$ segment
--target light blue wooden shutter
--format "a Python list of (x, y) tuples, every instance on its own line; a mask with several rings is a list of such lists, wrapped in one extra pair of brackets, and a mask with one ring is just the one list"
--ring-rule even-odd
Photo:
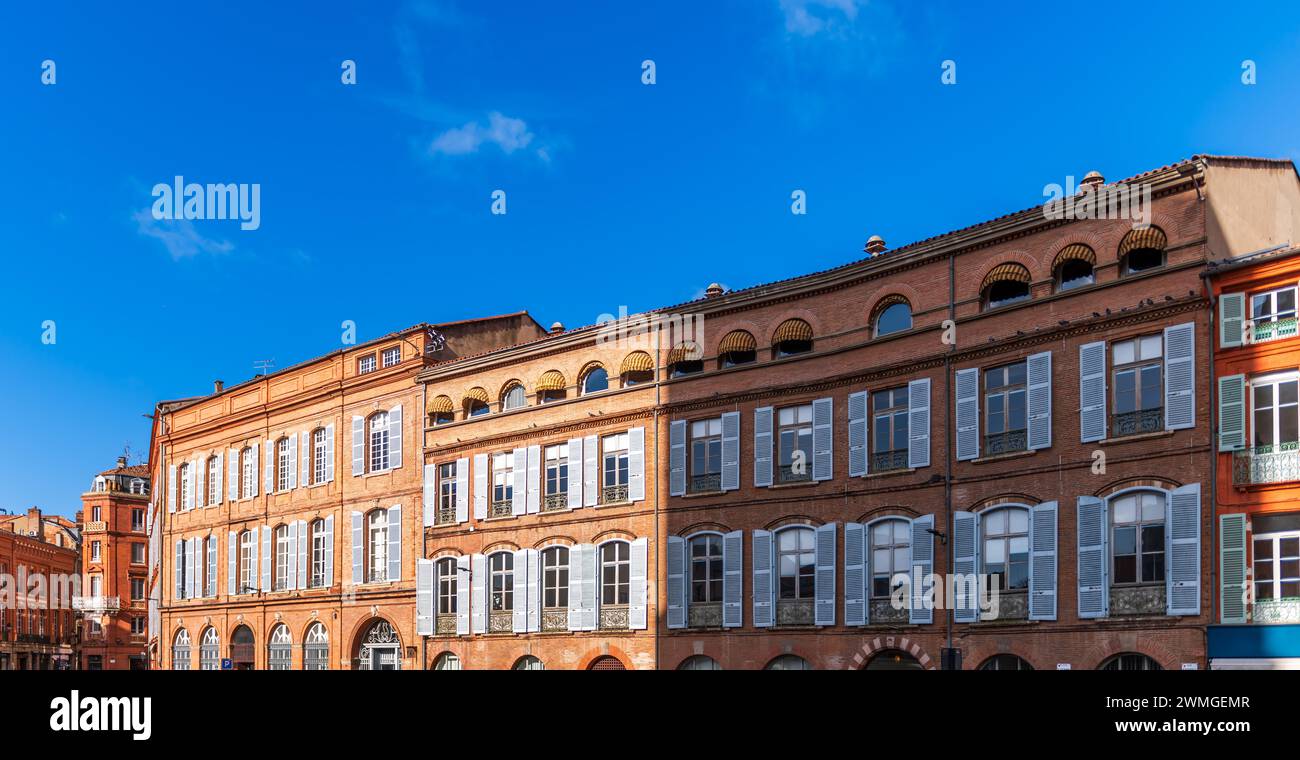
[(421, 558), (416, 561), (416, 632), (418, 636), (432, 636), (434, 629), (434, 561)]
[(760, 628), (773, 626), (774, 610), (773, 561), (773, 544), (772, 535), (769, 531), (755, 530), (752, 534), (753, 609), (754, 626)]
[(228, 449), (226, 488), (229, 501), (233, 503), (239, 500), (240, 481), (239, 462), (239, 450), (234, 448)]
[(541, 494), (540, 488), (541, 468), (541, 453), (539, 444), (527, 447), (527, 514), (539, 514)]
[(174, 598), (179, 599), (185, 599), (185, 583), (184, 560), (185, 546), (183, 540), (177, 540), (174, 544), (173, 568), (175, 583)]
[[(582, 475), (583, 457), (583, 441), (581, 437), (569, 439), (567, 446), (567, 470), (568, 476), (566, 500), (567, 509), (576, 509), (582, 507), (582, 491), (583, 479)], [(644, 451), (644, 436), (642, 436), (642, 448)], [(644, 490), (644, 479), (641, 483), (642, 490)], [(644, 456), (641, 463), (644, 464)]]
[(1106, 343), (1102, 341), (1080, 345), (1080, 442), (1094, 442), (1106, 438), (1107, 427)]
[(837, 595), (836, 594), (836, 561), (837, 523), (830, 522), (815, 529), (815, 567), (814, 571), (815, 597), (814, 622), (820, 626), (830, 626), (835, 624)]
[(210, 598), (215, 598), (218, 594), (218, 534), (214, 533), (207, 538), (207, 563), (208, 567), (206, 583), (207, 587), (206, 596)]
[(540, 560), (540, 552), (535, 549), (527, 549), (525, 552), (527, 560), (528, 575), (527, 598), (528, 603), (527, 610), (527, 624), (526, 628), (528, 632), (540, 632), (540, 625), (542, 604), (541, 593)]
[(243, 591), (238, 586), (239, 579), (238, 552), (238, 534), (232, 531), (228, 533), (228, 546), (227, 589), (228, 596), (232, 597)]
[(527, 595), (529, 582), (528, 573), (528, 558), (525, 550), (515, 550), (512, 555), (512, 587), (513, 591), (512, 610), (512, 632), (517, 633), (526, 633), (528, 626), (527, 614), (528, 608), (528, 600)]
[[(254, 442), (251, 447), (252, 477), (250, 478), (251, 492), (244, 496), (251, 497), (256, 497), (258, 494), (258, 480), (256, 476), (259, 468), (261, 447), (259, 442)], [(240, 478), (242, 479), (242, 468)]]
[(583, 621), (582, 604), (582, 574), (585, 564), (582, 559), (583, 545), (575, 545), (570, 547), (569, 556), (568, 630), (573, 631), (582, 630)]
[[(468, 522), (469, 508), (470, 459), (466, 457), (456, 459), (456, 472), (455, 476), (456, 488), (455, 507), (457, 524)], [(486, 464), (483, 469), (486, 477)]]
[(598, 590), (600, 581), (598, 557), (598, 550), (596, 546), (585, 545), (583, 555), (584, 566), (582, 575), (583, 579), (582, 587), (583, 607), (583, 630), (592, 631), (596, 630), (598, 623)]
[(456, 559), (456, 632), (457, 636), (470, 634), (471, 586), (471, 561), (469, 556), (461, 556)]
[(402, 580), (402, 539), (403, 529), (401, 505), (395, 505), (387, 510), (387, 581), (393, 582)]
[(916, 379), (908, 383), (908, 434), (909, 438), (908, 463), (909, 468), (921, 468), (930, 466), (931, 392), (931, 382), (929, 378)]
[(398, 404), (389, 411), (388, 421), (389, 425), (388, 437), (389, 447), (389, 468), (394, 469), (401, 468), (403, 463), (402, 449), (403, 445), (403, 410), (402, 405)]
[(722, 415), (722, 432), (721, 491), (727, 491), (738, 490), (740, 481), (739, 469), (740, 449), (740, 412), (729, 412)]
[(265, 524), (261, 530), (261, 553), (260, 557), (261, 569), (261, 582), (260, 587), (263, 592), (268, 592), (272, 590), (272, 566), (274, 557), (273, 552), (273, 537), (271, 527)]
[(1030, 551), (1028, 617), (1032, 620), (1057, 620), (1058, 535), (1057, 502), (1049, 501), (1032, 507), (1030, 513)]
[(365, 471), (365, 438), (364, 429), (365, 421), (363, 416), (352, 416), (351, 463), (351, 473), (354, 477), (363, 475)]
[(195, 499), (195, 472), (197, 469), (196, 462), (192, 460), (186, 464), (186, 470), (191, 476), (185, 479), (182, 497), (182, 509), (186, 511), (194, 509)]
[(325, 433), (325, 478), (326, 482), (332, 482), (335, 477), (335, 427), (333, 423), (326, 424)]
[(667, 627), (671, 629), (686, 627), (686, 619), (688, 598), (686, 592), (686, 543), (683, 538), (676, 536), (668, 536), (666, 548), (666, 563)]
[(1193, 483), (1175, 489), (1169, 493), (1166, 510), (1167, 558), (1166, 587), (1167, 615), (1200, 615), (1200, 532), (1201, 520), (1200, 483)]
[(629, 627), (634, 630), (644, 630), (648, 628), (648, 541), (645, 537), (632, 540), (630, 547), (629, 578)]
[(178, 488), (177, 471), (177, 466), (173, 464), (168, 466), (167, 476), (168, 488), (168, 511), (172, 513), (176, 512)]
[(1228, 293), (1220, 295), (1220, 344), (1222, 348), (1241, 346), (1245, 335), (1245, 293)]
[(755, 409), (754, 456), (754, 486), (759, 487), (771, 487), (773, 480), (773, 464), (772, 460), (773, 446), (773, 407), (762, 407)]
[(1246, 558), (1246, 515), (1241, 513), (1220, 515), (1220, 622), (1226, 624), (1246, 624), (1246, 593), (1247, 589)]
[(979, 613), (977, 548), (979, 542), (979, 518), (977, 514), (965, 511), (955, 511), (953, 515), (953, 550), (954, 554), (953, 575), (949, 582), (953, 586), (954, 598), (954, 621), (960, 623), (972, 623), (978, 621)]
[(207, 469), (207, 459), (203, 455), (195, 458), (191, 466), (193, 474), (191, 481), (194, 485), (191, 495), (190, 509), (207, 505), (207, 495), (205, 487), (205, 476)]
[(865, 579), (865, 528), (861, 523), (847, 522), (845, 528), (845, 541), (844, 594), (845, 626), (860, 626), (866, 624), (865, 603), (866, 584)]
[(259, 528), (255, 525), (250, 531), (250, 547), (249, 570), (248, 586), (247, 591), (251, 593), (258, 590), (260, 577), (259, 570), (258, 557), (260, 545), (259, 534)]
[(682, 420), (670, 422), (670, 443), (669, 472), (670, 496), (682, 496), (686, 495), (687, 461), (686, 440), (687, 422)]
[(980, 449), (979, 440), (979, 370), (975, 368), (957, 370), (955, 374), (956, 417), (956, 459), (961, 460), (972, 460), (978, 458)]
[(635, 427), (628, 430), (628, 452), (629, 466), (628, 501), (635, 502), (645, 500), (645, 427)]
[(1218, 378), (1218, 410), (1219, 432), (1218, 451), (1223, 452), (1240, 451), (1246, 447), (1246, 417), (1245, 396), (1246, 390), (1245, 375), (1238, 374)]
[[(723, 539), (723, 564), (724, 572), (723, 595), (723, 628), (741, 627), (743, 623), (743, 531), (737, 530), (724, 534)], [(684, 594), (688, 592), (684, 588)]]
[[(489, 482), (489, 456), (485, 454), (476, 454), (473, 459), (473, 490), (474, 518), (478, 521), (487, 520), (491, 486)], [(456, 465), (456, 520), (458, 524), (467, 522), (469, 517), (469, 495), (465, 493), (462, 484), (467, 485), (471, 481), (466, 474), (462, 475), (462, 466), (468, 470), (470, 460), (466, 458), (459, 458)], [(436, 503), (437, 493), (435, 489), (434, 496)]]
[(216, 506), (224, 501), (223, 477), (225, 473), (224, 460), (224, 451), (219, 451), (216, 455), (217, 463), (215, 472), (214, 489), (214, 501), (207, 506)]
[[(812, 476), (814, 481), (825, 481), (833, 478), (833, 398), (822, 398), (813, 401), (813, 463)], [(833, 621), (833, 604), (831, 613)]]
[(1108, 553), (1107, 546), (1108, 524), (1106, 504), (1099, 498), (1080, 495), (1077, 499), (1077, 548), (1078, 618), (1105, 618), (1108, 613)]
[(583, 506), (596, 506), (599, 502), (600, 491), (599, 486), (599, 445), (597, 436), (591, 435), (583, 438), (582, 457), (581, 464), (582, 468), (580, 476), (583, 484)]
[(187, 567), (187, 578), (190, 586), (189, 593), (189, 598), (200, 598), (203, 594), (201, 569), (205, 563), (202, 554), (201, 538), (195, 537), (189, 539), (189, 559)]
[(933, 562), (933, 538), (934, 515), (925, 515), (911, 521), (911, 605), (909, 613), (909, 622), (913, 624), (929, 624), (933, 622), (933, 581), (926, 578), (932, 574)]
[(1166, 429), (1170, 430), (1191, 428), (1195, 427), (1195, 369), (1194, 362), (1195, 324), (1190, 322), (1165, 328), (1165, 407)]
[(298, 545), (297, 522), (290, 522), (286, 527), (288, 543), (287, 550), (285, 589), (297, 589), (297, 561)]
[(484, 634), (487, 630), (487, 566), (486, 557), (481, 554), (474, 554), (471, 558), (471, 582), (472, 588), (470, 601), (472, 609), (471, 616), (471, 631), (476, 634)]
[(868, 394), (864, 392), (855, 392), (848, 395), (848, 473), (850, 477), (861, 477), (867, 475), (867, 402)]
[(328, 515), (325, 519), (325, 553), (324, 560), (325, 588), (333, 587), (334, 575), (334, 547), (335, 543), (334, 536), (334, 519), (333, 515)]
[(423, 525), (427, 527), (434, 526), (437, 502), (437, 465), (431, 464), (425, 464), (423, 468)]
[(309, 527), (307, 521), (298, 521), (297, 537), (298, 561), (297, 589), (307, 589), (310, 584), (310, 570), (309, 566), (310, 544)]
[(298, 479), (298, 435), (296, 431), (288, 435), (288, 457), (287, 488), (291, 490), (296, 488)]
[(299, 438), (300, 455), (299, 460), (300, 476), (298, 482), (298, 487), (305, 488), (311, 486), (314, 466), (313, 445), (313, 432), (309, 429), (301, 432)]
[(354, 585), (366, 583), (365, 570), (364, 519), (363, 513), (353, 511), (351, 515), (351, 580)]
[(527, 506), (527, 448), (515, 448), (512, 454), (512, 515), (519, 516), (526, 514)]
[(1052, 352), (1046, 351), (1027, 356), (1027, 399), (1028, 449), (1035, 450), (1050, 448), (1052, 440)]
[(264, 491), (269, 496), (277, 491), (276, 472), (278, 465), (278, 447), (275, 441), (268, 439), (265, 446), (266, 454), (264, 465)]

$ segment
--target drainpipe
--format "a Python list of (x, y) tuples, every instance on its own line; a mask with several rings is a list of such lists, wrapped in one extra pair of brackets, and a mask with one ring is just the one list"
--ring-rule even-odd
[[(417, 473), (420, 476), (423, 490), (426, 444), (427, 439), (424, 431), (427, 423), (427, 401), (428, 387), (427, 383), (421, 383), (421, 409), (425, 409), (420, 419), (424, 420), (419, 427), (421, 440), (420, 455)], [(423, 512), (425, 505), (421, 503), (421, 519), (418, 523), (420, 527), (422, 550), (419, 559), (427, 559), (427, 534), (423, 522)], [(421, 636), (421, 659), (420, 670), (428, 670), (427, 650), (428, 636)], [(436, 577), (435, 575), (434, 607), (431, 611), (436, 626)], [(415, 571), (418, 587), (418, 561)], [(417, 597), (416, 604), (417, 610), (419, 601)]]
[[(948, 345), (944, 360), (945, 428), (945, 447), (944, 503), (945, 513), (944, 535), (948, 535), (951, 530), (953, 516), (952, 501), (952, 445), (948, 439), (953, 433), (952, 354), (955, 349), (955, 341)], [(949, 318), (955, 330), (955, 253), (949, 253)], [(955, 611), (948, 609), (946, 619), (946, 649), (951, 650), (953, 646), (953, 627)], [(947, 540), (948, 552), (948, 569), (950, 574), (955, 564), (955, 542)]]
[[(660, 407), (661, 399), (660, 370), (658, 362), (658, 350), (656, 350), (655, 367), (655, 402), (652, 419), (655, 481), (654, 496), (654, 521), (655, 551), (654, 555), (656, 588), (656, 612), (658, 613), (660, 566), (659, 561), (661, 541), (660, 520), (660, 461), (658, 456)], [(662, 635), (659, 629), (658, 616), (656, 613), (655, 648), (655, 669), (660, 669), (661, 657)]]
[[(1217, 510), (1217, 472), (1219, 460), (1217, 442), (1217, 401), (1216, 366), (1214, 349), (1216, 333), (1215, 310), (1217, 299), (1208, 280), (1203, 279), (1209, 301), (1209, 356), (1207, 384), (1209, 392), (1210, 407), (1207, 413), (1210, 431), (1208, 456), (1210, 461), (1209, 471), (1211, 516), (1210, 535), (1211, 554), (1210, 563), (1210, 608), (1208, 612), (1211, 625), (1214, 621), (1219, 591), (1218, 586), (1218, 569), (1217, 556), (1219, 552), (1217, 536), (1218, 517)], [(1203, 628), (1204, 644), (1208, 669), (1208, 624)]]

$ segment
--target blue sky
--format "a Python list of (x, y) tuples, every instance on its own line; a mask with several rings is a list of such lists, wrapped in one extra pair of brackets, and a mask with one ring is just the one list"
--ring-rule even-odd
[[(981, 3), (832, 0), (716, 0), (709, 2), (427, 2), (338, 4), (231, 2), (211, 11), (175, 3), (25, 3), (0, 15), (0, 249), (6, 274), (0, 304), (0, 401), (8, 421), (0, 438), (0, 507), (72, 514), (91, 478), (127, 447), (144, 456), (154, 401), (208, 392), (214, 379), (245, 381), (261, 358), (283, 367), (339, 347), (342, 320), (355, 320), (360, 341), (407, 325), (529, 309), (541, 323), (587, 324), (623, 305), (633, 311), (692, 299), (712, 280), (738, 288), (853, 261), (871, 233), (896, 246), (1042, 202), (1044, 185), (1096, 169), (1114, 180), (1200, 152), (1288, 157), (1300, 156), (1300, 11), (1293, 2), (1214, 7), (1192, 3), (1011, 4), (996, 14)], [(261, 226), (246, 232), (234, 221), (159, 222), (150, 215), (152, 185), (179, 175), (196, 182), (261, 183)], [(508, 214), (490, 214), (491, 193), (506, 190)], [(790, 214), (790, 195), (806, 191), (808, 214)], [(344, 59), (356, 61), (357, 84), (339, 81)], [(1242, 85), (1242, 61), (1256, 62), (1257, 84)], [(956, 85), (940, 84), (944, 60), (956, 62)], [(656, 84), (640, 82), (645, 58), (656, 64)], [(45, 59), (55, 61), (55, 85), (40, 82)], [(41, 343), (44, 321), (55, 321), (57, 343)]]

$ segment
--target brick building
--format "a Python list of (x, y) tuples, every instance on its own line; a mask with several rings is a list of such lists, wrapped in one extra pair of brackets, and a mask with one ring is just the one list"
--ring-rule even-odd
[[(0, 516), (0, 576), (13, 590), (12, 600), (0, 599), (0, 670), (46, 670), (71, 668), (76, 666), (77, 626), (71, 607), (76, 588), (72, 583), (79, 575), (78, 532), (75, 525), (60, 517), (43, 515), (38, 508), (30, 508), (24, 514)], [(25, 584), (39, 576), (46, 581), (42, 591)]]

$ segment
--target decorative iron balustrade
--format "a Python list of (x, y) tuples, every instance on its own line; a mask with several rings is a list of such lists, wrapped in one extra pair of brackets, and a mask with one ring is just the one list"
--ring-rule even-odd
[(810, 468), (806, 463), (797, 467), (794, 465), (780, 465), (778, 469), (778, 482), (783, 483), (794, 483), (810, 481), (812, 479)]
[(1300, 622), (1300, 598), (1288, 597), (1288, 598), (1265, 600), (1259, 600), (1254, 603), (1253, 608), (1252, 621), (1258, 623), (1295, 623)]
[(873, 452), (871, 456), (871, 464), (868, 472), (884, 472), (893, 470), (906, 469), (908, 465), (908, 450), (901, 450)]
[(1112, 437), (1120, 437), (1160, 431), (1164, 429), (1164, 422), (1163, 407), (1156, 407), (1147, 409), (1115, 414), (1112, 420)]
[(599, 622), (598, 626), (600, 630), (625, 630), (630, 628), (629, 608), (625, 605), (611, 606), (602, 605), (599, 609)]
[(1251, 342), (1259, 343), (1295, 337), (1300, 331), (1297, 318), (1293, 317), (1272, 321), (1255, 323), (1252, 329)]
[(1275, 446), (1263, 446), (1236, 453), (1233, 459), (1233, 485), (1267, 484), (1288, 482), (1300, 480), (1300, 452), (1295, 441)]
[(689, 493), (716, 493), (721, 491), (721, 473), (707, 473), (691, 476)]
[(984, 435), (984, 456), (994, 456), (1002, 454), (1021, 452), (1027, 450), (1027, 431), (1022, 429), (993, 434)]
[(605, 504), (626, 503), (629, 499), (627, 484), (617, 485), (605, 486), (602, 490), (601, 504)]
[(489, 517), (495, 518), (500, 517), (510, 517), (513, 513), (513, 500), (505, 500), (501, 501), (494, 501), (490, 504), (489, 511)]
[(456, 511), (454, 507), (440, 507), (435, 516), (435, 524), (439, 525), (452, 524), (456, 523)]
[(543, 498), (541, 509), (544, 512), (554, 512), (568, 509), (568, 497), (567, 493), (555, 493), (553, 494), (546, 494)]
[(83, 596), (79, 597), (73, 597), (73, 609), (80, 611), (93, 613), (98, 612), (114, 612), (120, 610), (120, 597), (115, 596), (111, 597), (103, 596)]

